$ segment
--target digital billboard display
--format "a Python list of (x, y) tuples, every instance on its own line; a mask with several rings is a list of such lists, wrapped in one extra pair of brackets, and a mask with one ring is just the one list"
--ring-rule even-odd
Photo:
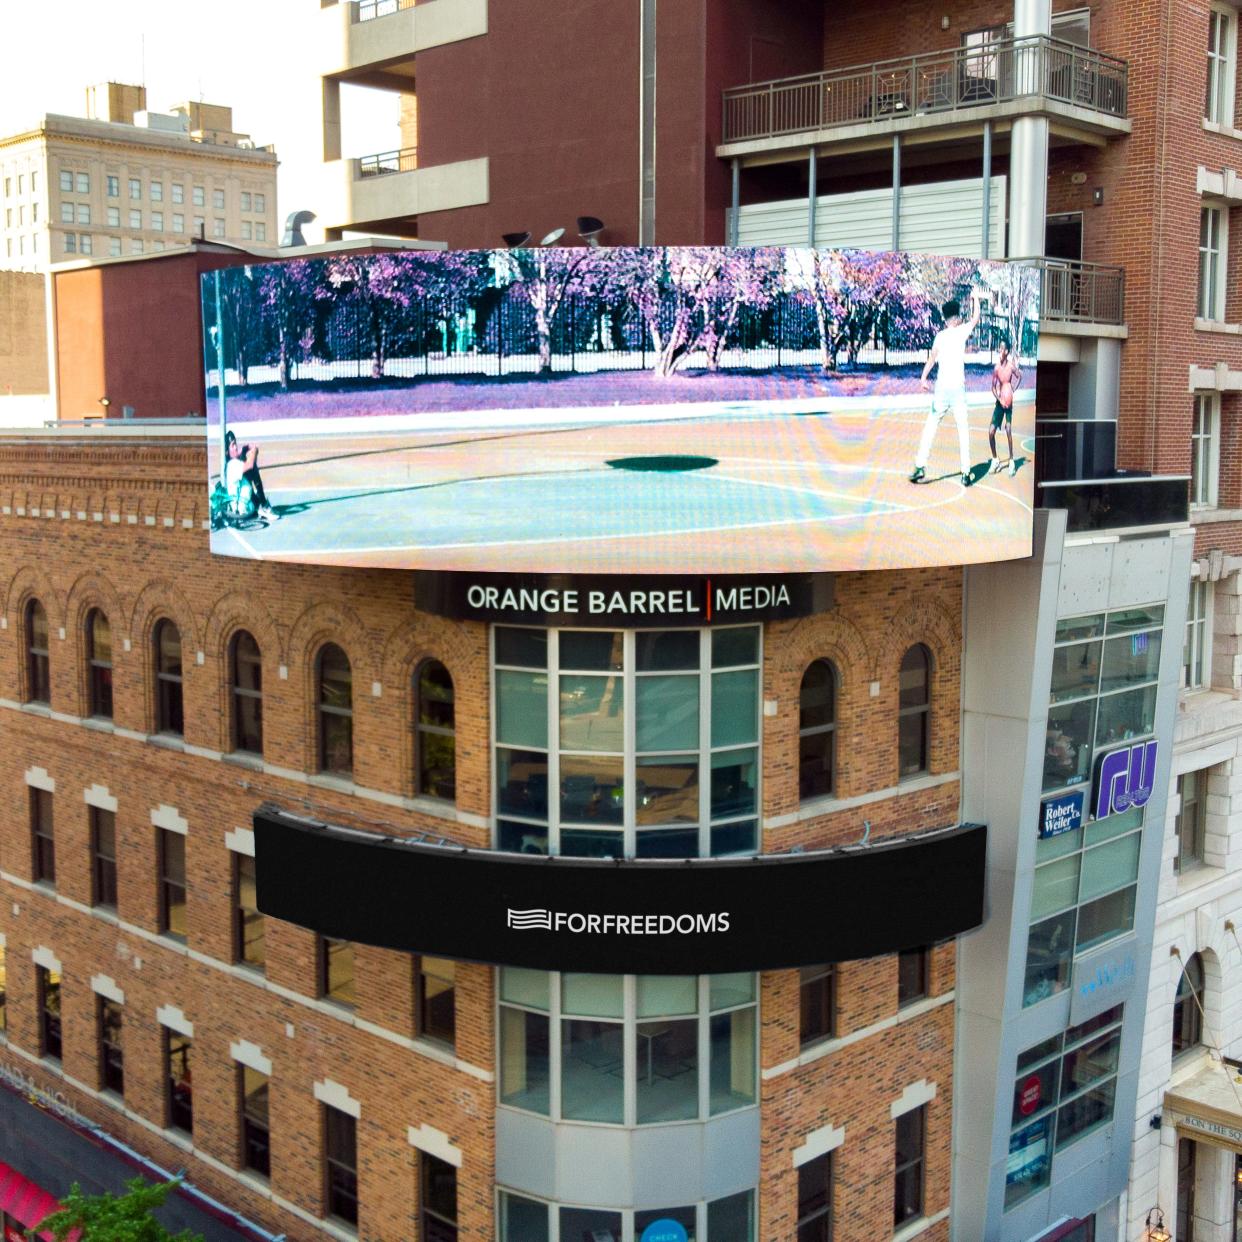
[(531, 574), (698, 574), (815, 573), (985, 562), (1030, 555), (1040, 278), (1032, 266), (912, 254), (799, 248), (584, 248), (349, 254), (226, 269), (203, 277), (212, 551), (223, 555), (331, 565)]

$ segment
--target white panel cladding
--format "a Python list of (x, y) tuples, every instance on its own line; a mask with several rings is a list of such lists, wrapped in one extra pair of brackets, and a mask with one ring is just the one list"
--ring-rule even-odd
[[(923, 253), (978, 256), (982, 236), (982, 179), (968, 179), (902, 187), (900, 249)], [(818, 197), (816, 209), (816, 246), (884, 250), (891, 248), (892, 189), (887, 188)], [(807, 202), (806, 198), (741, 206), (737, 236), (741, 246), (800, 245), (807, 244)], [(1003, 258), (1007, 194), (1006, 177), (996, 176), (991, 183), (990, 258)]]

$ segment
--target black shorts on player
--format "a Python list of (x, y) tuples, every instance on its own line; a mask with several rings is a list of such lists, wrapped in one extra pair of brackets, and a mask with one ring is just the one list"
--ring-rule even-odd
[(1012, 422), (1012, 407), (1006, 408), (998, 398), (995, 404), (994, 410), (992, 415), (991, 426), (996, 429), (1000, 429), (1006, 421)]

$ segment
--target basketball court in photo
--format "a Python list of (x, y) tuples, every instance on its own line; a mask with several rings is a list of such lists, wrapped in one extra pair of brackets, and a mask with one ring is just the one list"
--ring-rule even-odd
[[(969, 421), (973, 487), (960, 485), (957, 429), (950, 414), (940, 422), (924, 483), (907, 481), (931, 396), (920, 393), (866, 401), (723, 402), (620, 409), (515, 411), (236, 423), (238, 439), (259, 445), (262, 477), (279, 522), (212, 532), (212, 552), (248, 558), (386, 568), (523, 572), (730, 573), (819, 572), (985, 562), (1028, 556), (1032, 545), (1034, 393), (1024, 390), (1015, 402), (1013, 428), (1017, 475), (988, 474), (991, 394), (971, 393)], [(213, 483), (221, 468), (219, 428), (208, 430)], [(1008, 453), (1002, 428), (996, 441), (1003, 460)]]

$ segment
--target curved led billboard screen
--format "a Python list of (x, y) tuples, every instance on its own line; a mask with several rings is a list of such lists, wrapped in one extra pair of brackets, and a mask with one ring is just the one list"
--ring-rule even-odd
[(339, 565), (466, 572), (708, 574), (805, 573), (983, 562), (1028, 556), (1031, 549), (1039, 276), (1034, 267), (917, 254), (782, 248), (584, 248), (349, 254), (226, 269), (203, 277), (213, 551), (231, 556)]
[(831, 851), (725, 859), (619, 861), (506, 853), (410, 840), (327, 826), (264, 807), (254, 814), (258, 910), (334, 938), (405, 951), (537, 969), (614, 973), (674, 974), (776, 969), (876, 956), (931, 944), (978, 926), (983, 916), (986, 828), (969, 825)]

